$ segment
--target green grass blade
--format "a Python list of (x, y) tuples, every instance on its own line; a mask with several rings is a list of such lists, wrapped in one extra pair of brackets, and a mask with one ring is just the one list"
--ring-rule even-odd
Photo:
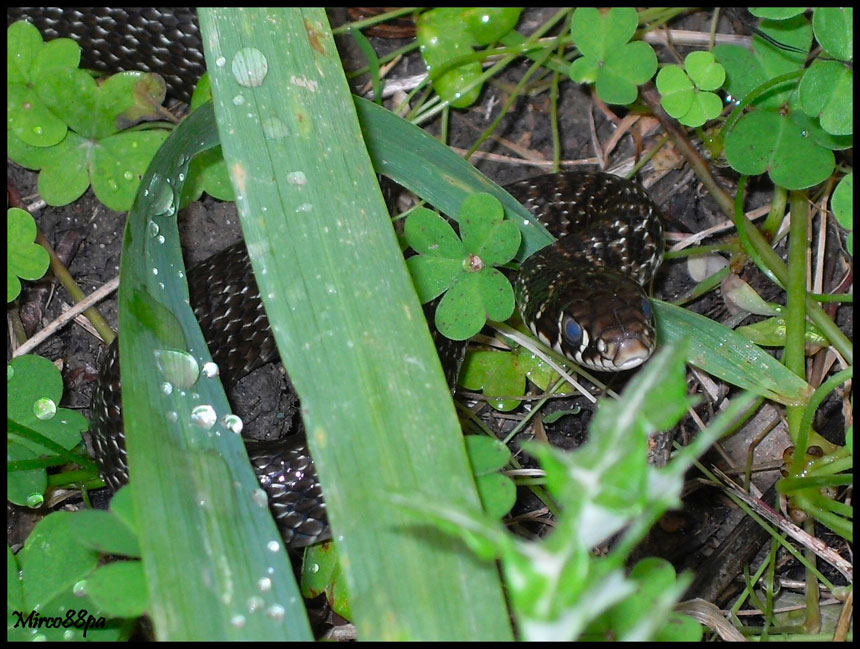
[[(348, 87), (323, 10), (206, 9), (199, 12), (223, 150), (232, 176), (247, 243), (281, 355), (300, 396), (310, 444), (319, 471), (350, 592), (355, 622), (361, 639), (510, 639), (512, 634), (496, 568), (473, 557), (467, 549), (429, 526), (422, 526), (383, 496), (389, 491), (425, 494), (426, 498), (473, 508), (480, 507), (454, 408), (428, 331), (374, 175)], [(237, 54), (256, 69), (266, 59), (266, 75), (234, 75)]]
[(703, 316), (659, 300), (652, 300), (655, 310), (659, 344), (663, 345), (689, 338), (688, 363), (732, 384), (786, 405), (801, 405), (806, 403), (813, 392), (810, 386), (771, 355), (739, 334), (721, 324)]
[(505, 208), (506, 216), (519, 226), (523, 236), (522, 242), (517, 258), (521, 260), (555, 240), (535, 218), (501, 187), (489, 179), (456, 153), (423, 130), (370, 101), (354, 96), (356, 109), (365, 135), (369, 154), (378, 173), (388, 176), (456, 220), (463, 200), (474, 192), (487, 192), (498, 198)]
[[(150, 613), (159, 640), (310, 639), (310, 630), (289, 562), (239, 437), (222, 425), (229, 406), (219, 381), (188, 370), (190, 358), (199, 369), (212, 359), (188, 304), (176, 224), (179, 194), (192, 155), (217, 144), (212, 106), (207, 104), (184, 121), (165, 142), (148, 169), (129, 217), (124, 240), (120, 294), (121, 352), (125, 427), (135, 506), (141, 524), (141, 547), (152, 606)], [(211, 426), (191, 412), (203, 405), (212, 407), (219, 421)]]

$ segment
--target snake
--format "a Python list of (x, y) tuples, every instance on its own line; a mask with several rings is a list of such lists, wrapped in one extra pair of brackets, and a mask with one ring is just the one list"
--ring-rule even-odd
[[(536, 176), (505, 185), (505, 189), (556, 237), (556, 241), (524, 259), (514, 279), (514, 292), (522, 321), (540, 341), (581, 366), (600, 372), (619, 372), (634, 369), (649, 358), (656, 347), (656, 328), (648, 289), (662, 261), (664, 244), (661, 211), (640, 184), (608, 173), (577, 170)], [(85, 44), (84, 53), (103, 57), (89, 64), (98, 69), (141, 68), (162, 74), (176, 97), (188, 98), (188, 77), (199, 77), (203, 56), (194, 14), (181, 9), (172, 10), (121, 8), (68, 9), (26, 8), (26, 13), (9, 11), (8, 20), (23, 17), (32, 20), (46, 36), (71, 36)], [(244, 243), (238, 242), (187, 270), (190, 303), (226, 386), (279, 356)], [(260, 484), (268, 496), (270, 509), (288, 548), (300, 548), (330, 537), (322, 489), (302, 432), (277, 441), (246, 441), (247, 452)], [(115, 340), (109, 347), (93, 390), (91, 408), (90, 447), (105, 483), (116, 491), (129, 480), (123, 423), (118, 345)], [(106, 62), (104, 50), (114, 49)]]
[[(637, 183), (603, 172), (569, 171), (538, 176), (506, 185), (505, 189), (544, 224), (557, 241), (526, 258), (516, 276), (514, 289), (522, 320), (542, 342), (579, 364), (598, 371), (625, 371), (642, 364), (653, 353), (656, 343), (654, 315), (646, 290), (662, 260), (663, 238), (660, 212), (646, 192)], [(225, 385), (279, 357), (244, 243), (236, 243), (188, 270), (189, 300)], [(262, 488), (266, 491), (274, 519), (287, 546), (300, 549), (330, 536), (320, 484), (303, 433), (274, 441), (246, 441), (249, 458)], [(129, 480), (122, 415), (118, 346), (115, 340), (108, 350), (92, 395), (90, 439), (101, 475), (110, 487), (116, 490)]]

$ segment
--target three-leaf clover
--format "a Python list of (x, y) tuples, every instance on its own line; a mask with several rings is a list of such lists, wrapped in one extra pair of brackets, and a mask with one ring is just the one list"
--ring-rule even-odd
[(70, 39), (57, 39), (46, 44), (35, 27), (25, 22), (18, 22), (8, 28), (8, 134), (7, 153), (14, 161), (30, 169), (41, 170), (38, 182), (39, 192), (49, 205), (65, 205), (79, 198), (91, 184), (99, 200), (110, 208), (119, 211), (128, 210), (134, 200), (141, 177), (157, 149), (169, 133), (161, 129), (129, 131), (125, 130), (141, 121), (164, 119), (165, 82), (159, 75), (140, 72), (125, 72), (113, 75), (100, 84), (87, 72), (77, 67), (80, 59), (80, 46)]
[(492, 44), (514, 28), (522, 12), (522, 8), (511, 7), (497, 8), (469, 7), (442, 7), (423, 12), (417, 22), (417, 40), (435, 89), (441, 97), (455, 107), (462, 108), (471, 105), (479, 96), (483, 84), (479, 83), (467, 90), (463, 90), (475, 81), (483, 72), (480, 60), (472, 60), (452, 68), (448, 63), (475, 53), (474, 47)]
[(596, 83), (597, 94), (607, 103), (626, 105), (632, 103), (637, 97), (637, 86), (648, 81), (657, 70), (657, 58), (651, 46), (642, 41), (628, 42), (635, 32), (638, 25), (638, 15), (635, 9), (628, 7), (610, 9), (605, 15), (595, 8), (579, 8), (575, 10), (571, 23), (572, 39), (583, 56), (572, 62), (569, 73), (572, 79), (579, 83)]
[(426, 303), (445, 293), (436, 309), (435, 325), (442, 334), (454, 340), (466, 340), (481, 330), (487, 319), (502, 321), (510, 317), (514, 308), (514, 295), (509, 280), (494, 267), (510, 261), (517, 252), (520, 242), (520, 231), (512, 221), (504, 220), (504, 210), (500, 202), (490, 194), (472, 194), (461, 205), (459, 216), (461, 240), (447, 221), (431, 210), (420, 208), (411, 213), (405, 222), (405, 239), (418, 254), (408, 259), (407, 263), (421, 302)]
[(713, 91), (721, 87), (725, 79), (725, 69), (718, 63), (710, 52), (697, 51), (689, 54), (685, 59), (684, 66), (670, 65), (661, 69), (656, 79), (656, 84), (661, 96), (661, 103), (668, 114), (687, 126), (697, 127), (720, 115), (722, 108), (722, 100)]
[(50, 262), (48, 252), (40, 245), (34, 242), (37, 232), (37, 227), (31, 215), (27, 212), (18, 208), (10, 208), (7, 212), (7, 240), (8, 244), (7, 269), (7, 302), (11, 302), (20, 294), (21, 288), (20, 278), (31, 280), (40, 279), (46, 272)]

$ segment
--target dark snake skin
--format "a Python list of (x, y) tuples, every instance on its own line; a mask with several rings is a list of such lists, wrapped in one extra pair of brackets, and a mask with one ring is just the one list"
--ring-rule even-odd
[[(522, 318), (541, 341), (578, 363), (597, 370), (616, 371), (634, 368), (651, 356), (655, 339), (653, 316), (645, 289), (662, 261), (663, 237), (659, 212), (641, 186), (609, 174), (576, 171), (541, 176), (511, 184), (505, 188), (543, 222), (559, 240), (531, 256), (522, 265), (514, 285)], [(171, 96), (186, 101), (205, 67), (195, 10), (187, 8), (67, 8), (23, 7), (7, 9), (7, 25), (18, 19), (29, 19), (47, 38), (72, 37), (83, 45), (82, 65), (108, 72), (142, 69), (163, 75)], [(225, 383), (235, 380), (278, 356), (243, 243), (225, 249), (187, 272), (191, 303)], [(320, 486), (302, 434), (274, 442), (246, 442), (251, 460), (287, 546), (301, 547), (326, 538), (329, 533)], [(105, 480), (114, 490), (128, 481), (128, 473), (122, 421), (118, 345), (110, 347), (92, 398), (91, 444)], [(436, 338), (439, 351), (461, 360), (464, 348)], [(446, 376), (452, 385), (457, 372), (446, 366)]]

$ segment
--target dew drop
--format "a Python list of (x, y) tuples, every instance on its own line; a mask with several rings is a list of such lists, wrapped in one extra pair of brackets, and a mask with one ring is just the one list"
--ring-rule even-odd
[(267, 543), (267, 548), (270, 552), (275, 553), (279, 552), (280, 548), (280, 544), (278, 541), (272, 540)]
[(273, 604), (266, 609), (265, 613), (269, 618), (277, 620), (283, 619), (285, 615), (285, 608), (278, 604)]
[(46, 397), (38, 398), (34, 403), (33, 408), (34, 415), (41, 420), (48, 420), (53, 418), (56, 413), (57, 407), (54, 401)]
[(319, 572), (321, 566), (317, 563), (313, 563), (310, 568), (311, 572), (315, 574)]
[(261, 85), (267, 74), (268, 70), (268, 63), (264, 54), (259, 50), (253, 47), (248, 47), (240, 50), (235, 54), (232, 63), (232, 72), (238, 83), (243, 86), (248, 87), (256, 87)]
[(311, 204), (307, 203), (302, 203), (304, 204), (300, 204), (296, 209), (296, 212), (308, 212), (310, 211), (314, 208)]
[(166, 381), (161, 384), (161, 389), (162, 393), (166, 395), (170, 395), (172, 393), (173, 389), (173, 385), (169, 382)]
[(262, 120), (261, 125), (265, 135), (270, 138), (277, 139), (283, 138), (290, 135), (290, 131), (287, 125), (283, 121), (276, 117), (269, 117)]
[(217, 415), (214, 409), (211, 405), (205, 404), (207, 405), (199, 405), (192, 409), (191, 416), (191, 422), (205, 430), (211, 429), (217, 421)]
[(195, 358), (186, 351), (166, 349), (154, 351), (157, 366), (167, 381), (180, 388), (189, 388), (196, 382), (199, 376), (199, 367)]
[(202, 368), (202, 373), (204, 377), (209, 378), (214, 378), (220, 375), (220, 371), (219, 366), (215, 363), (210, 361), (204, 364)]
[(272, 584), (272, 580), (267, 577), (262, 577), (257, 582), (257, 588), (262, 592), (266, 592), (271, 590)]
[(247, 604), (249, 613), (253, 613), (262, 607), (264, 603), (261, 597), (256, 595), (249, 597)]
[(158, 224), (153, 221), (150, 221), (147, 226), (147, 230), (150, 236), (155, 237), (159, 232), (159, 228)]
[(235, 615), (230, 618), (230, 623), (234, 628), (238, 628), (240, 629), (244, 627), (246, 622), (246, 619), (244, 615)]
[(39, 126), (35, 126), (32, 130), (34, 134), (38, 135), (42, 135), (43, 133), (43, 127)]
[(87, 593), (87, 580), (80, 580), (73, 585), (73, 594), (78, 597), (84, 597)]
[(268, 497), (266, 493), (263, 489), (258, 488), (253, 491), (252, 495), (252, 499), (255, 504), (261, 507), (264, 507), (268, 505)]
[(226, 58), (223, 56), (221, 56), (216, 59), (216, 66), (221, 67), (223, 67), (226, 63)]
[(123, 177), (128, 181), (134, 180), (133, 179), (134, 175), (131, 171), (127, 170), (123, 173)]
[(167, 419), (171, 422), (175, 423), (178, 419), (178, 413), (175, 411), (169, 411), (167, 414)]
[(159, 234), (156, 238), (157, 243), (162, 244), (164, 244), (166, 240), (164, 236)]
[(174, 197), (173, 190), (169, 184), (160, 181), (160, 179), (156, 180), (157, 176), (155, 176), (151, 187), (154, 198), (152, 204), (152, 213), (158, 216), (168, 216), (172, 214), (174, 203)]
[(238, 106), (242, 105), (246, 102), (244, 96), (240, 95), (236, 95), (233, 99), (233, 103)]
[(236, 434), (240, 434), (242, 430), (244, 425), (242, 419), (238, 416), (234, 414), (228, 414), (223, 417), (222, 422), (225, 427), (232, 432)]
[(44, 498), (43, 494), (39, 493), (34, 493), (27, 496), (26, 501), (26, 506), (30, 508), (35, 509), (39, 508), (44, 502)]
[(289, 172), (286, 176), (288, 183), (295, 185), (305, 185), (307, 181), (305, 173), (301, 171)]

